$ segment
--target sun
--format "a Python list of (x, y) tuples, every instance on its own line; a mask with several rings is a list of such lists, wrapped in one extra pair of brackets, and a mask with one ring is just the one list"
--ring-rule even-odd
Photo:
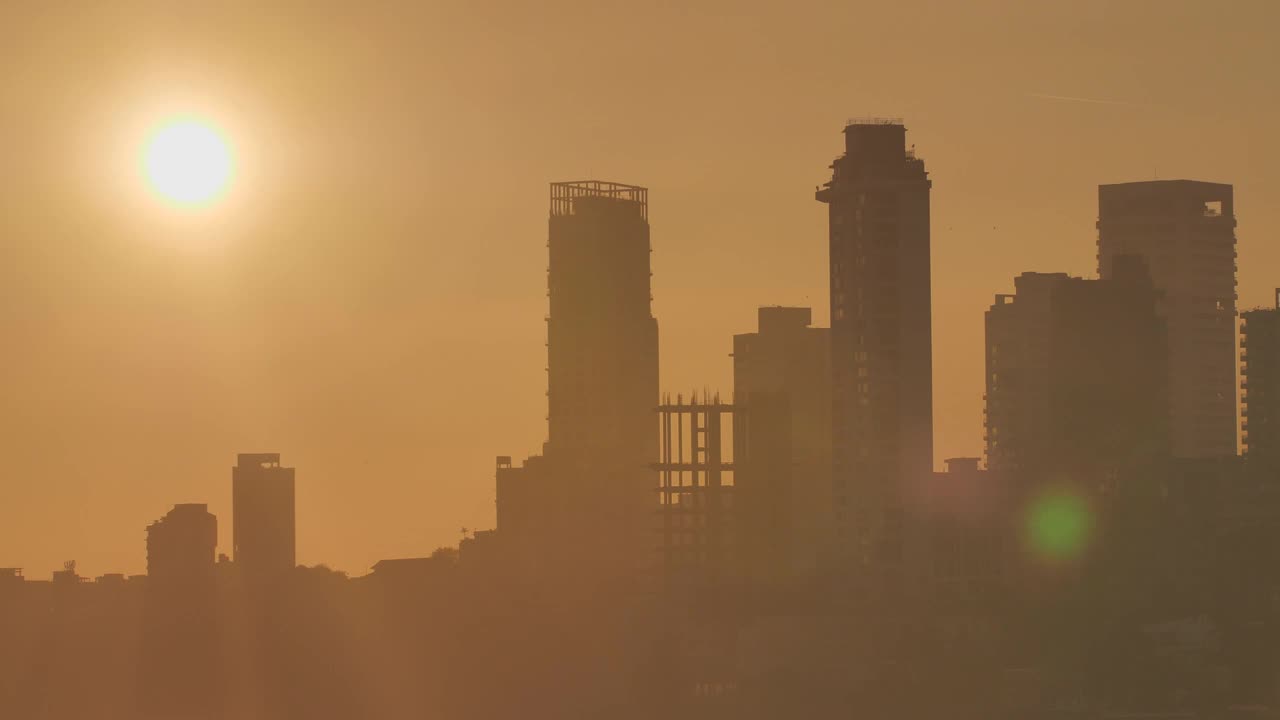
[(213, 126), (199, 119), (184, 119), (171, 120), (157, 128), (147, 141), (143, 157), (143, 165), (147, 180), (154, 191), (163, 198), (180, 205), (191, 206), (203, 205), (216, 200), (224, 193), (231, 177), (233, 167), (231, 151), (227, 143)]

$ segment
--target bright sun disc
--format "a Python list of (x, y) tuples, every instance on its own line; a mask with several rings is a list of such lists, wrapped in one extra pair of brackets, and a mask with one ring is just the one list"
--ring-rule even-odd
[(207, 124), (191, 120), (183, 120), (166, 124), (156, 131), (147, 144), (144, 157), (145, 172), (152, 187), (160, 196), (182, 205), (198, 205), (214, 200), (223, 192), (230, 178), (232, 166), (229, 148), (216, 131)]

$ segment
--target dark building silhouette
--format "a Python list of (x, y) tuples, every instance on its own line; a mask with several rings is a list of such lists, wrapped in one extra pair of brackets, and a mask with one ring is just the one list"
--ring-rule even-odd
[(88, 578), (78, 575), (77, 563), (74, 559), (64, 562), (63, 569), (52, 572), (51, 581), (54, 585), (62, 585), (67, 586), (90, 582)]
[(1273, 464), (1280, 460), (1280, 289), (1276, 289), (1275, 308), (1259, 308), (1242, 313), (1241, 349), (1243, 364), (1241, 385), (1244, 397), (1243, 426), (1246, 456), (1252, 461), (1262, 461)]
[(1007, 485), (1000, 474), (981, 467), (981, 459), (976, 457), (946, 458), (943, 472), (935, 473), (930, 484), (922, 492), (928, 507), (934, 543), (933, 566), (937, 590), (954, 611), (959, 610), (965, 614), (989, 612), (989, 607), (957, 607), (958, 598), (983, 599), (998, 591), (1008, 572), (1012, 548), (1016, 547), (1008, 519), (1012, 499)]
[[(552, 184), (549, 226), (548, 411), (548, 455), (604, 461), (603, 466), (646, 467), (656, 455), (657, 439), (652, 410), (658, 396), (658, 325), (651, 313), (650, 256), (647, 193), (645, 188), (607, 182), (589, 181)], [(636, 479), (598, 479), (602, 485), (636, 485)]]
[(1183, 180), (1168, 180), (1099, 186), (1098, 243), (1099, 276), (1104, 279), (1113, 277), (1117, 255), (1138, 255), (1145, 259), (1156, 287), (1164, 293), (1160, 309), (1168, 322), (1171, 430), (1174, 455), (1191, 458), (1235, 455), (1237, 451), (1236, 338), (1236, 244), (1232, 185)]
[(736, 414), (733, 404), (722, 402), (718, 395), (685, 398), (678, 394), (674, 399), (667, 396), (658, 407), (660, 430), (660, 456), (656, 467), (659, 479), (659, 526), (662, 584), (667, 591), (714, 591), (740, 579), (742, 574), (735, 458), (733, 454), (734, 439), (741, 434), (741, 415)]
[[(550, 192), (549, 440), (518, 468), (507, 455), (496, 461), (497, 529), (463, 534), (458, 547), (378, 562), (360, 578), (323, 566), (295, 566), (295, 473), (274, 454), (241, 454), (233, 471), (234, 562), (216, 553), (217, 521), (204, 504), (180, 504), (146, 528), (148, 576), (83, 578), (72, 560), (46, 581), (0, 567), (0, 719), (251, 720), (646, 718), (912, 717), (1202, 720), (1273, 717), (1280, 697), (1280, 485), (1277, 480), (1280, 306), (1244, 312), (1245, 456), (1172, 454), (1170, 382), (1218, 383), (1224, 307), (1207, 308), (1205, 294), (1220, 291), (1230, 196), (1196, 183), (1104, 191), (1100, 239), (1142, 248), (1106, 255), (1100, 280), (1028, 272), (986, 312), (986, 468), (977, 457), (951, 458), (931, 473), (929, 390), (929, 181), (897, 122), (851, 122), (846, 147), (819, 199), (830, 205), (832, 329), (812, 328), (809, 308), (761, 307), (756, 331), (734, 336), (734, 395), (657, 396), (657, 328), (649, 308), (647, 194), (643, 188), (602, 182), (557, 183)], [(1174, 317), (1181, 317), (1192, 355), (1169, 350)], [(1164, 263), (1168, 284), (1153, 280), (1149, 262)], [(644, 578), (661, 580), (665, 593), (645, 592)]]
[(495, 480), (496, 494), (496, 524), (504, 543), (510, 546), (514, 551), (542, 540), (547, 528), (547, 520), (555, 510), (549, 475), (544, 469), (548, 463), (544, 456), (533, 456), (526, 459), (522, 466), (514, 466), (510, 456), (498, 456), (496, 460)]
[(207, 511), (207, 504), (178, 504), (159, 520), (147, 526), (147, 573), (150, 585), (168, 584), (200, 588), (207, 592), (211, 590), (214, 579), (217, 537), (217, 518)]
[(658, 325), (651, 312), (650, 259), (647, 188), (602, 181), (552, 183), (548, 246), (548, 438), (541, 458), (531, 458), (516, 468), (504, 457), (498, 462), (497, 485), (500, 533), (510, 539), (509, 546), (524, 566), (594, 567), (602, 581), (628, 584), (652, 563), (656, 478), (650, 465), (658, 454), (657, 425), (652, 411), (658, 401)]
[(293, 569), (296, 564), (295, 469), (281, 466), (279, 453), (238, 454), (237, 463), (232, 472), (233, 516), (233, 560), (247, 581), (254, 582), (284, 575)]
[(833, 530), (831, 470), (831, 358), (828, 328), (810, 328), (812, 312), (808, 307), (763, 307), (758, 310), (758, 331), (733, 336), (734, 401), (750, 424), (751, 432), (735, 435), (735, 454), (752, 460), (738, 469), (737, 477), (741, 541), (759, 579), (773, 581), (812, 578), (831, 543)]
[(217, 521), (204, 504), (178, 504), (162, 518), (148, 526), (146, 544), (148, 569), (142, 630), (143, 636), (139, 672), (139, 701), (143, 717), (167, 718), (171, 717), (214, 718), (220, 703), (218, 626), (216, 620), (217, 579), (215, 561), (217, 537)]
[(117, 574), (104, 574), (95, 581), (82, 577), (70, 561), (54, 574), (57, 580), (26, 578), (16, 569), (0, 570), (0, 717), (17, 719), (36, 718), (138, 718), (137, 703), (140, 600), (146, 582), (138, 578), (123, 579)]
[(456, 567), (456, 553), (443, 551), (427, 557), (390, 559), (380, 560), (372, 566), (372, 572), (367, 578), (373, 581), (401, 587), (436, 584), (441, 585), (446, 581), (451, 580)]
[(501, 572), (505, 569), (502, 565), (501, 541), (497, 530), (476, 530), (469, 536), (464, 536), (458, 545), (458, 562), (474, 573), (490, 576)]
[(905, 562), (924, 567), (907, 557), (923, 547), (923, 539), (911, 529), (902, 487), (927, 476), (933, 471), (930, 254), (930, 182), (923, 163), (905, 143), (906, 127), (893, 120), (851, 121), (844, 130), (846, 151), (832, 163), (832, 179), (816, 192), (817, 199), (829, 205), (831, 329), (833, 419), (833, 457), (836, 518), (844, 546), (856, 557), (872, 561), (890, 572)]
[(1164, 324), (1157, 311), (1157, 296), (1140, 257), (1116, 258), (1109, 279), (1087, 280), (1062, 274), (1024, 273), (1015, 280), (1015, 295), (998, 295), (986, 315), (986, 451), (989, 468), (1030, 481), (1083, 474), (1087, 477), (1163, 457), (1169, 448)]

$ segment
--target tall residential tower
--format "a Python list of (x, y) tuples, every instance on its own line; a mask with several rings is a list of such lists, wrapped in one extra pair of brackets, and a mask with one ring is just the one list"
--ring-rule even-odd
[(986, 435), (988, 468), (1014, 478), (1023, 487), (1072, 479), (1085, 483), (1108, 479), (1113, 473), (1165, 457), (1169, 452), (1165, 326), (1157, 311), (1157, 295), (1142, 259), (1129, 256), (1117, 259), (1109, 280), (1073, 278), (1063, 273), (1024, 273), (1015, 280), (1016, 295), (999, 295), (986, 315)]
[(831, 477), (831, 398), (829, 329), (810, 327), (812, 312), (808, 307), (761, 307), (758, 312), (758, 331), (733, 337), (734, 401), (744, 415), (747, 432), (734, 434), (734, 458), (749, 460), (739, 464), (736, 475), (737, 511), (741, 523), (740, 542), (754, 579), (770, 582), (812, 579), (830, 546), (832, 492)]
[(296, 563), (295, 492), (295, 469), (281, 466), (279, 453), (238, 454), (237, 464), (232, 470), (233, 516), (233, 561), (250, 582), (271, 580), (292, 571)]
[(854, 558), (893, 572), (925, 546), (922, 537), (912, 527), (907, 488), (930, 477), (933, 469), (930, 262), (930, 182), (924, 164), (906, 144), (906, 129), (900, 121), (872, 119), (851, 122), (844, 128), (845, 152), (832, 163), (832, 179), (816, 192), (817, 199), (829, 206), (831, 345), (833, 396), (833, 462), (836, 520), (841, 543)]
[(1232, 456), (1237, 453), (1236, 243), (1232, 185), (1185, 180), (1167, 180), (1099, 186), (1098, 245), (1099, 276), (1104, 279), (1112, 278), (1117, 255), (1138, 255), (1146, 261), (1156, 288), (1164, 293), (1160, 309), (1168, 324), (1168, 362), (1172, 449), (1174, 456), (1190, 458)]

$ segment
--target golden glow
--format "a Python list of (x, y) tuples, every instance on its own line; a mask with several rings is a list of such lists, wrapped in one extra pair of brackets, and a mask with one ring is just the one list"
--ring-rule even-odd
[(182, 205), (203, 205), (215, 200), (223, 194), (230, 180), (232, 172), (232, 157), (227, 143), (211, 125), (196, 119), (182, 119), (166, 123), (155, 131), (146, 144), (143, 163), (147, 179), (154, 191), (167, 200)]

